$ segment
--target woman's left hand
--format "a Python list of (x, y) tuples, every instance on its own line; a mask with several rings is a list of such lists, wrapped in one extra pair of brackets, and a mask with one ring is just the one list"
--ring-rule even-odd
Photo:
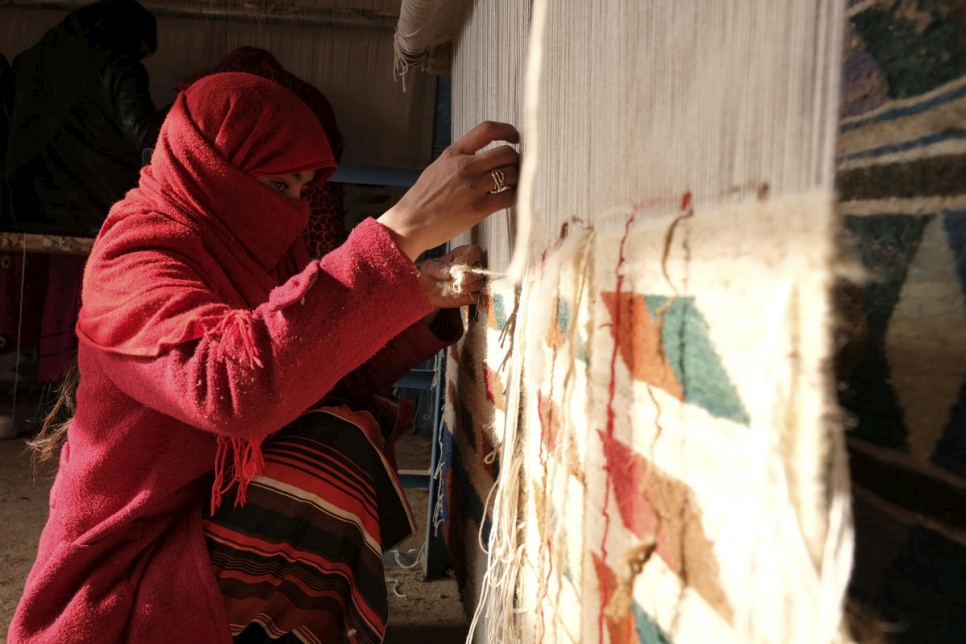
[[(459, 286), (459, 292), (454, 291), (454, 280), (450, 273), (450, 265), (475, 265), (482, 258), (482, 250), (476, 245), (463, 245), (436, 259), (428, 259), (422, 262), (419, 271), (419, 280), (429, 300), (436, 309), (455, 308), (465, 305), (477, 303), (482, 289), (485, 283), (485, 278), (477, 274), (465, 274)], [(430, 320), (435, 317), (435, 313), (428, 316)]]

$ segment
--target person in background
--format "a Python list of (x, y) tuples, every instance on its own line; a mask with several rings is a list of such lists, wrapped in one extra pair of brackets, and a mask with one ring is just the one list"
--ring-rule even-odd
[(15, 87), (5, 171), (14, 206), (9, 224), (19, 231), (76, 236), (95, 236), (112, 205), (137, 183), (142, 150), (153, 145), (160, 123), (148, 89), (148, 73), (141, 60), (157, 48), (156, 18), (134, 0), (102, 0), (75, 10), (44, 35), (40, 41), (14, 58)]
[(464, 327), (459, 307), (475, 302), (484, 283), (476, 276), (454, 293), (447, 265), (477, 262), (482, 251), (461, 246), (439, 260), (413, 261), (514, 202), (520, 157), (510, 144), (483, 150), (496, 141), (519, 142), (511, 125), (483, 122), (445, 150), (393, 208), (356, 226), (345, 243), (319, 260), (310, 259), (301, 236), (310, 216), (303, 192), (330, 177), (337, 168), (322, 126), (303, 101), (277, 84), (254, 75), (234, 72), (208, 75), (178, 95), (162, 126), (157, 146), (136, 187), (113, 207), (95, 242), (84, 276), (83, 302), (77, 327), (79, 380), (73, 417), (66, 426), (46, 426), (33, 447), (48, 455), (60, 447), (59, 468), (51, 490), (49, 519), (8, 633), (8, 644), (133, 642), (140, 644), (251, 642), (255, 638), (304, 642), (376, 644), (384, 639), (389, 605), (381, 555), (413, 530), (412, 516), (393, 465), (393, 440), (406, 426), (405, 412), (389, 394), (393, 383), (414, 365), (459, 339)]
[[(87, 237), (95, 236), (112, 205), (137, 184), (142, 149), (153, 146), (161, 123), (149, 93), (148, 74), (141, 60), (157, 48), (156, 18), (135, 0), (102, 0), (75, 10), (47, 32), (40, 41), (13, 59), (15, 86), (4, 175), (9, 189), (10, 205), (4, 221), (7, 231)], [(34, 261), (35, 266), (48, 263), (46, 287), (42, 297), (37, 346), (37, 382), (58, 383), (77, 350), (75, 331), (84, 257), (53, 255)], [(31, 337), (33, 330), (21, 327), (22, 340)]]
[[(220, 63), (210, 68), (197, 72), (177, 85), (177, 91), (184, 91), (194, 82), (212, 73), (233, 71), (251, 73), (273, 81), (300, 97), (316, 115), (325, 131), (336, 162), (340, 161), (345, 147), (344, 140), (338, 126), (333, 108), (322, 92), (310, 83), (287, 71), (277, 59), (267, 50), (250, 46), (243, 46), (234, 50)], [(303, 236), (310, 257), (321, 257), (342, 244), (348, 235), (345, 225), (345, 215), (342, 185), (338, 183), (324, 182), (306, 189), (304, 196), (309, 203), (310, 213), (309, 223)]]

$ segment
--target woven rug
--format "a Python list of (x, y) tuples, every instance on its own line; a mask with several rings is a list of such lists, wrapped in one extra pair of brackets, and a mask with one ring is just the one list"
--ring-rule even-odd
[(584, 230), (574, 227), (546, 257), (540, 275), (524, 292), (527, 308), (524, 465), (526, 560), (520, 595), (524, 642), (828, 642), (840, 636), (836, 604), (822, 605), (829, 589), (839, 583), (825, 541), (833, 487), (845, 485), (844, 447), (829, 415), (835, 396), (827, 371), (834, 216), (829, 199), (818, 194), (696, 212), (685, 204), (677, 214), (629, 211), (615, 221)]
[[(465, 337), (449, 353), (443, 439), (443, 523), (465, 602), (473, 608), (483, 585), (503, 590), (520, 641), (629, 643), (725, 641), (800, 642), (831, 641), (840, 637), (837, 604), (822, 605), (829, 586), (845, 584), (825, 550), (833, 487), (846, 485), (844, 449), (834, 420), (834, 391), (827, 371), (834, 214), (828, 197), (815, 195), (694, 213), (689, 207), (667, 214), (631, 210), (593, 230), (574, 225), (545, 256), (541, 270), (524, 287), (525, 316), (524, 371), (520, 441), (512, 446), (497, 444), (510, 407), (505, 391), (514, 292), (499, 286), (471, 309)], [(494, 523), (493, 485), (514, 453), (521, 455), (518, 492), (522, 547), (516, 586), (484, 579)], [(486, 615), (481, 638), (501, 616)]]
[(866, 273), (858, 287), (842, 287), (842, 305), (850, 314), (839, 362), (841, 400), (850, 417), (849, 447), (853, 480), (857, 546), (851, 593), (856, 600), (883, 621), (890, 640), (901, 642), (966, 642), (966, 368), (966, 3), (954, 0), (851, 2), (844, 68), (843, 114), (839, 133), (837, 186), (848, 239)]
[(845, 451), (832, 374), (832, 288), (838, 269), (832, 169), (842, 5), (808, 0), (560, 3), (477, 0), (457, 23), (453, 66), (454, 136), (486, 118), (522, 124), (525, 133), (520, 204), (515, 214), (493, 216), (467, 236), (486, 250), (489, 270), (509, 274), (471, 314), (466, 336), (450, 354), (444, 444), (444, 522), (477, 642), (833, 642), (843, 638), (842, 607), (851, 561), (851, 524)]

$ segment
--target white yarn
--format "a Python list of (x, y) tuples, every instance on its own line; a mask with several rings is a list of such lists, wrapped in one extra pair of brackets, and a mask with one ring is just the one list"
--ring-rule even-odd
[(418, 65), (425, 67), (426, 58), (431, 50), (435, 47), (452, 40), (463, 0), (407, 0), (401, 4), (399, 19), (394, 37), (394, 77), (402, 79), (403, 91), (406, 91), (406, 77), (412, 67)]
[(464, 294), (467, 281), (473, 276), (496, 277), (506, 277), (505, 273), (488, 270), (466, 264), (452, 264), (447, 268), (450, 278), (448, 281), (441, 281), (437, 283), (437, 287), (441, 295), (446, 296), (453, 294)]
[[(467, 8), (455, 35), (452, 79), (452, 132), (454, 140), (485, 119), (510, 123), (523, 130), (524, 148), (529, 149), (529, 137), (522, 122), (524, 91), (524, 71), (529, 33), (531, 3), (506, 0), (474, 0)], [(487, 264), (491, 270), (505, 271), (509, 265), (513, 238), (516, 234), (513, 212), (509, 210), (489, 217), (471, 232), (458, 237), (453, 244), (474, 243), (482, 245), (487, 252)]]
[(531, 229), (534, 218), (534, 182), (540, 156), (540, 90), (543, 66), (544, 39), (548, 10), (547, 0), (533, 0), (530, 33), (530, 46), (527, 53), (526, 84), (523, 134), (526, 138), (526, 153), (522, 157), (518, 195), (517, 215), (513, 245), (513, 258), (508, 269), (511, 280), (518, 284), (522, 282), (528, 262), (531, 238)]
[[(491, 518), (490, 539), (483, 549), (488, 554), (487, 567), (483, 577), (481, 593), (469, 627), (466, 644), (472, 644), (482, 617), (486, 617), (486, 629), (482, 636), (486, 642), (509, 642), (520, 641), (515, 614), (519, 573), (523, 561), (520, 534), (525, 527), (518, 517), (523, 461), (522, 437), (519, 433), (519, 413), (521, 398), (522, 351), (514, 351), (511, 355), (506, 389), (507, 409), (502, 435), (499, 440), (501, 459), (499, 474), (486, 499), (484, 510)], [(518, 304), (527, 301), (528, 285), (524, 283), (514, 309), (517, 316), (512, 339), (514, 347), (521, 345), (526, 327), (526, 309)], [(482, 541), (482, 525), (480, 535)]]

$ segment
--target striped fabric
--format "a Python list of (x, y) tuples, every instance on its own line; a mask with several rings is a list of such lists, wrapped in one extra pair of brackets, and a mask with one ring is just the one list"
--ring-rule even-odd
[(205, 522), (207, 543), (225, 601), (233, 636), (258, 623), (271, 638), (278, 638), (287, 633), (308, 644), (325, 642), (378, 643), (384, 639), (388, 609), (381, 553), (399, 542), (415, 530), (408, 502), (385, 450), (394, 440), (402, 421), (389, 422), (386, 403), (374, 410), (358, 412), (343, 406), (317, 408), (278, 433), (262, 448), (266, 463), (262, 474), (251, 482), (245, 507), (235, 508), (233, 493), (226, 496), (221, 508)]
[(855, 610), (873, 630), (887, 630), (891, 643), (966, 642), (966, 420), (966, 5), (959, 0), (905, 1), (866, 0), (849, 5), (850, 31), (845, 50), (842, 112), (837, 159), (837, 189), (845, 230), (867, 277), (860, 285), (843, 288), (844, 343), (839, 355), (840, 401), (850, 417), (849, 447), (856, 535), (855, 561), (850, 590)]

